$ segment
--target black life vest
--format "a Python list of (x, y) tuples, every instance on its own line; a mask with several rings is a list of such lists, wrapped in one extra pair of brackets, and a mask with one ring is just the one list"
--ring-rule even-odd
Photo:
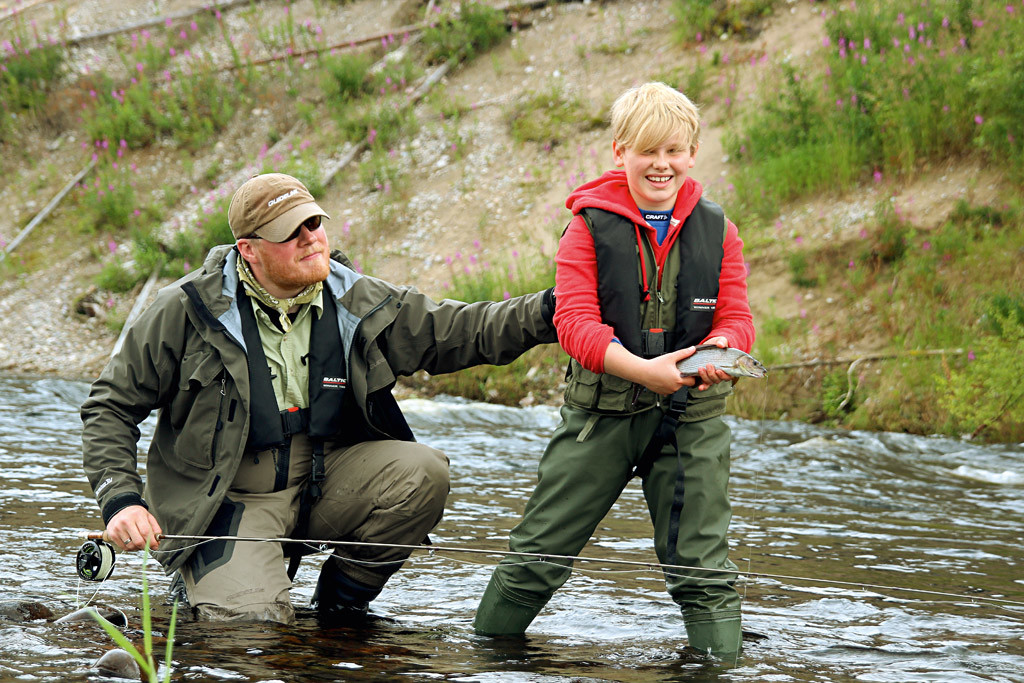
[[(711, 331), (719, 288), (719, 282), (724, 251), (725, 217), (721, 207), (702, 197), (684, 223), (672, 247), (678, 252), (675, 296), (676, 308), (670, 336), (659, 353), (676, 350), (700, 343)], [(642, 318), (643, 304), (650, 299), (650, 283), (638, 281), (637, 271), (643, 245), (639, 244), (635, 223), (618, 214), (595, 208), (586, 208), (582, 213), (593, 238), (597, 263), (598, 294), (603, 322), (613, 327), (624, 347), (636, 355), (646, 357), (657, 355), (646, 348)], [(657, 284), (657, 268), (652, 263), (646, 274)]]
[(285, 446), (290, 442), (290, 435), (301, 432), (307, 433), (313, 443), (322, 442), (334, 436), (341, 429), (347, 382), (346, 364), (338, 328), (336, 302), (325, 288), (323, 298), (323, 309), (320, 316), (313, 315), (308, 358), (309, 368), (309, 408), (303, 411), (293, 407), (278, 407), (254, 312), (240, 282), (238, 294), (238, 303), (249, 371), (250, 395), (250, 425), (247, 450), (258, 451)]

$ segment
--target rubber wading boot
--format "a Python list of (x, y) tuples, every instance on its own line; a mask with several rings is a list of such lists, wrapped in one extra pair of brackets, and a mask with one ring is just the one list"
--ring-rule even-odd
[(699, 621), (686, 623), (686, 630), (690, 647), (702, 653), (708, 653), (722, 660), (731, 661), (738, 657), (741, 647), (742, 639), (741, 622), (740, 618), (728, 619)]
[(372, 587), (357, 581), (345, 575), (335, 560), (329, 559), (323, 565), (310, 605), (317, 610), (320, 619), (331, 624), (340, 624), (366, 619), (369, 603), (382, 591), (382, 587)]
[(543, 606), (533, 607), (510, 601), (499, 592), (492, 577), (480, 602), (473, 624), (475, 632), (480, 635), (491, 636), (516, 636), (523, 635), (528, 627)]

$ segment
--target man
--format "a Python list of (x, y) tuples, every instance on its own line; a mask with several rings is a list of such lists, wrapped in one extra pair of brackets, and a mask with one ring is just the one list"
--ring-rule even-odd
[[(285, 549), (281, 543), (157, 541), (158, 534), (311, 538), (416, 546), (440, 520), (449, 487), (447, 458), (440, 452), (416, 442), (391, 392), (397, 377), (423, 369), (435, 375), (483, 363), (505, 364), (536, 344), (554, 341), (552, 292), (548, 291), (496, 303), (435, 302), (416, 291), (356, 273), (345, 255), (330, 251), (322, 220), (328, 217), (301, 182), (284, 174), (263, 174), (244, 182), (232, 198), (227, 216), (236, 244), (212, 248), (202, 268), (164, 289), (127, 333), (122, 349), (105, 368), (82, 407), (84, 466), (102, 511), (106, 537), (123, 550), (152, 549), (168, 573), (180, 572), (189, 603), (202, 618), (267, 620), (288, 623), (295, 617), (288, 593), (295, 566), (284, 568)], [(313, 599), (321, 616), (330, 620), (364, 612), (411, 551), (387, 547), (340, 546), (323, 565)], [(154, 409), (160, 414), (148, 455), (145, 487), (137, 469), (138, 426)]]

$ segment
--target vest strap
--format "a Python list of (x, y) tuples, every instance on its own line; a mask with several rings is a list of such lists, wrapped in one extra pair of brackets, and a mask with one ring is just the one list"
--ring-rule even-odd
[(291, 407), (285, 410), (280, 411), (281, 425), (283, 436), (287, 439), (295, 434), (304, 433), (308, 431), (310, 419), (310, 409), (304, 409), (296, 407)]

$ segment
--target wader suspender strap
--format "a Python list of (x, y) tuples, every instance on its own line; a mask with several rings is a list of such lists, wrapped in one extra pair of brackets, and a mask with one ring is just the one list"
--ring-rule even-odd
[(666, 549), (668, 554), (662, 561), (667, 564), (677, 564), (677, 547), (681, 513), (683, 508), (685, 488), (685, 474), (676, 436), (676, 430), (680, 419), (685, 413), (689, 387), (683, 387), (669, 398), (669, 409), (665, 412), (634, 471), (634, 476), (647, 477), (654, 462), (660, 457), (664, 446), (671, 446), (677, 462), (677, 472), (670, 514)]
[[(347, 387), (347, 370), (338, 328), (337, 305), (329, 289), (325, 287), (323, 297), (323, 309), (319, 317), (314, 316), (310, 335), (309, 370), (309, 382), (308, 389), (310, 402), (308, 432), (312, 448), (312, 461), (310, 475), (301, 495), (299, 514), (293, 537), (306, 538), (312, 506), (322, 497), (325, 478), (325, 441), (340, 431), (343, 421), (342, 407)], [(291, 555), (288, 571), (290, 578), (294, 578), (301, 556), (301, 547), (292, 548), (286, 547), (286, 553)]]

